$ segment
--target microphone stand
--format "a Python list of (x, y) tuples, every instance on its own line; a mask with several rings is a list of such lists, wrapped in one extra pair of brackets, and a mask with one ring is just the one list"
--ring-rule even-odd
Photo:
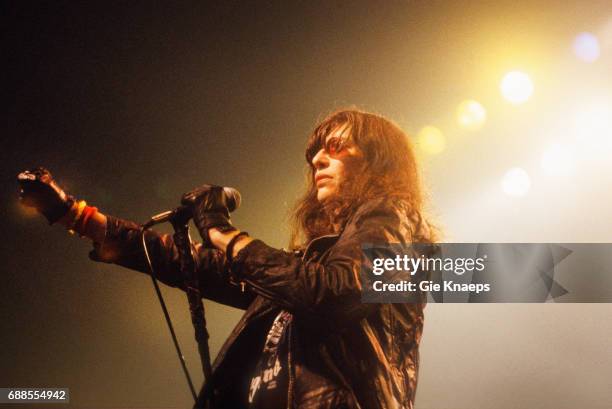
[[(145, 231), (154, 224), (164, 221), (170, 221), (175, 231), (173, 238), (179, 254), (180, 272), (184, 280), (194, 329), (202, 366), (206, 383), (210, 382), (212, 370), (208, 342), (209, 336), (206, 326), (204, 306), (202, 301), (191, 239), (188, 225), (191, 215), (186, 212), (167, 212), (157, 216), (160, 220), (152, 219), (141, 228), (141, 235), (144, 252), (151, 271), (151, 277), (176, 349), (184, 373), (186, 377), (192, 395), (197, 406), (198, 398), (181, 350), (168, 312), (159, 287), (149, 254), (145, 239)], [(163, 220), (158, 216), (164, 216)]]
[(209, 346), (208, 347), (209, 334), (207, 330), (204, 308), (200, 291), (199, 282), (196, 265), (193, 252), (193, 248), (188, 225), (189, 219), (178, 213), (170, 220), (175, 231), (173, 238), (179, 253), (180, 271), (186, 283), (186, 291), (189, 304), (192, 322), (194, 329), (204, 375), (207, 382), (210, 380), (212, 371), (211, 364)]

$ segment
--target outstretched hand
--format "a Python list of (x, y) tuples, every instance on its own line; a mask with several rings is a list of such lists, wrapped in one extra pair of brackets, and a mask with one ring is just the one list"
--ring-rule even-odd
[(51, 225), (63, 217), (71, 208), (75, 200), (73, 197), (65, 193), (63, 189), (57, 184), (48, 170), (43, 167), (40, 167), (22, 172), (16, 177), (20, 186), (20, 201), (23, 205), (34, 208), (40, 213), (44, 215)]

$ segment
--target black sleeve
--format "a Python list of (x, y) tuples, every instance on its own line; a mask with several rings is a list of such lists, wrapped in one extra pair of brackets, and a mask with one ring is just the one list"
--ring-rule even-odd
[(359, 275), (362, 265), (371, 264), (361, 247), (365, 244), (408, 243), (411, 235), (406, 219), (398, 208), (383, 201), (377, 201), (359, 208), (322, 262), (305, 261), (287, 252), (270, 247), (260, 240), (254, 240), (242, 249), (232, 262), (231, 271), (238, 279), (246, 281), (257, 293), (274, 301), (295, 313), (305, 314), (341, 325), (345, 322), (354, 322), (366, 316), (379, 307), (379, 304), (367, 304), (361, 302), (361, 287)]
[[(147, 274), (151, 273), (142, 244), (140, 230), (141, 226), (133, 222), (107, 215), (107, 229), (104, 243), (100, 244), (95, 243), (90, 255), (91, 260), (112, 263)], [(202, 296), (213, 301), (237, 308), (246, 309), (254, 298), (255, 294), (243, 291), (239, 285), (230, 282), (225, 254), (215, 249), (205, 249), (200, 244), (196, 244), (193, 249), (196, 256), (196, 263), (199, 275), (199, 283)], [(185, 290), (185, 283), (180, 273), (179, 254), (171, 236), (167, 234), (161, 234), (147, 229), (145, 233), (145, 240), (153, 268), (157, 279), (167, 285)]]

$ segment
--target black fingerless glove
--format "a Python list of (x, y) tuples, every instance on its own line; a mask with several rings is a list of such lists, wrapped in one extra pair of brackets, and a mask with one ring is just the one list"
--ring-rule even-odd
[(17, 178), (20, 185), (20, 200), (24, 205), (35, 208), (38, 212), (44, 215), (50, 224), (55, 223), (69, 211), (75, 201), (74, 197), (66, 194), (62, 188), (57, 184), (48, 170), (42, 167), (31, 170), (27, 170), (19, 174)]
[(231, 224), (228, 207), (228, 199), (224, 191), (223, 187), (214, 185), (204, 185), (188, 193), (184, 194), (181, 200), (182, 205), (191, 207), (193, 212), (193, 220), (204, 242), (207, 247), (213, 247), (208, 232), (210, 228), (216, 228), (223, 232), (238, 230)]

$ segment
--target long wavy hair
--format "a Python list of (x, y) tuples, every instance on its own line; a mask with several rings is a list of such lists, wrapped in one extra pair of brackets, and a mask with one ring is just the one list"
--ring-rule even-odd
[[(439, 230), (424, 217), (424, 192), (422, 188), (420, 175), (413, 146), (408, 136), (393, 122), (379, 115), (351, 108), (337, 111), (330, 114), (318, 124), (308, 139), (306, 153), (308, 168), (305, 192), (295, 205), (291, 213), (290, 225), (291, 231), (289, 246), (293, 249), (303, 248), (310, 240), (319, 236), (339, 232), (355, 210), (363, 203), (373, 199), (383, 197), (401, 204), (411, 220), (416, 220), (424, 228), (418, 229), (420, 236), (413, 237), (414, 241), (432, 243), (437, 241)], [(333, 131), (343, 127), (348, 137), (363, 153), (363, 171), (356, 174), (349, 174), (334, 198), (325, 200), (321, 204), (317, 199), (317, 189), (314, 180), (315, 169), (312, 163), (312, 157), (324, 146), (326, 137)]]

